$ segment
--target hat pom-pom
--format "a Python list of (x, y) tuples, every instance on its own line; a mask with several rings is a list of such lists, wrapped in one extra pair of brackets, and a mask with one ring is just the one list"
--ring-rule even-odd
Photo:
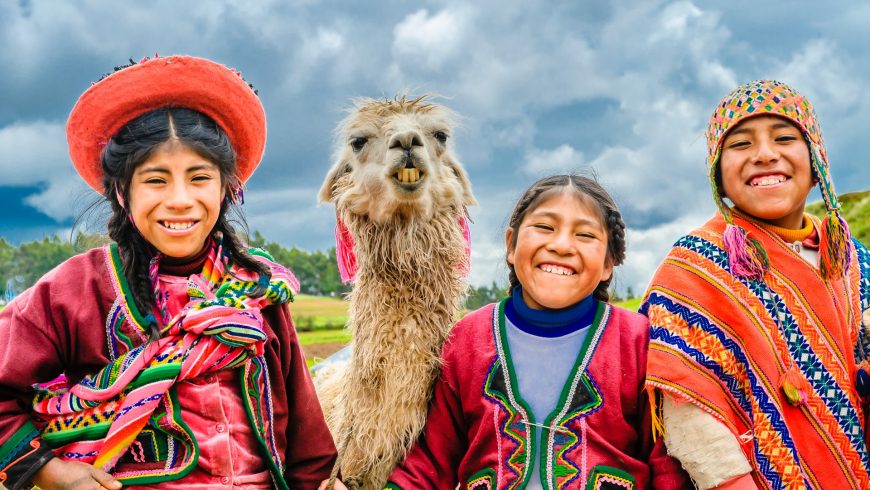
[(851, 261), (851, 235), (848, 225), (835, 209), (830, 209), (822, 223), (819, 249), (820, 261), (820, 269), (824, 278), (833, 278), (841, 276), (849, 268)]
[(346, 284), (354, 281), (357, 271), (357, 262), (354, 250), (354, 239), (350, 232), (343, 222), (339, 218), (335, 230), (335, 234), (337, 247), (336, 252), (337, 264), (342, 282)]
[(748, 279), (761, 279), (768, 265), (766, 253), (758, 241), (747, 236), (746, 231), (740, 227), (728, 223), (723, 234), (724, 245), (728, 254), (731, 272), (737, 276)]

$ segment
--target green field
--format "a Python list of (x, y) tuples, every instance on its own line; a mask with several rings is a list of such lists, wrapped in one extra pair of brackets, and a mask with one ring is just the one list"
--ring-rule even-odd
[(343, 328), (347, 321), (348, 302), (340, 298), (324, 297), (299, 294), (295, 298), (294, 302), (290, 304), (291, 313), (296, 326), (299, 331), (331, 330)]
[(351, 341), (351, 334), (348, 330), (342, 329), (336, 329), (334, 330), (323, 330), (307, 332), (300, 332), (299, 335), (300, 342), (302, 346), (320, 344), (343, 343), (345, 344)]

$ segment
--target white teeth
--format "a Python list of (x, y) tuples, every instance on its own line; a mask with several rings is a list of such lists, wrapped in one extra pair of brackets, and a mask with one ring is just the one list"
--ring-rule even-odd
[(175, 230), (184, 230), (190, 228), (195, 224), (192, 221), (188, 222), (165, 222), (164, 220), (163, 225), (168, 228)]
[(778, 176), (767, 176), (754, 179), (751, 184), (753, 186), (765, 186), (774, 185), (785, 181), (785, 177), (780, 175)]
[(550, 264), (545, 264), (541, 266), (540, 265), (540, 269), (546, 272), (559, 275), (573, 275), (574, 271), (568, 268), (556, 265)]

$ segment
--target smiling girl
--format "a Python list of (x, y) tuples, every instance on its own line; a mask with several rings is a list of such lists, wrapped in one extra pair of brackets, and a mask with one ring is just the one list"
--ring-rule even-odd
[(644, 316), (608, 304), (608, 289), (613, 271), (625, 258), (624, 224), (613, 199), (593, 178), (560, 174), (537, 181), (522, 196), (513, 211), (505, 237), (511, 296), (467, 315), (455, 327), (444, 348), (442, 373), (436, 385), (426, 428), (417, 443), (391, 477), (388, 488), (487, 489), (687, 488), (688, 481), (676, 462), (665, 454), (661, 443), (655, 446), (650, 436), (649, 408), (643, 385), (649, 328)]
[[(679, 239), (653, 278), (642, 309), (649, 317), (652, 329), (647, 383), (650, 390), (662, 394), (661, 414), (668, 451), (682, 462), (699, 488), (803, 488), (870, 489), (866, 418), (870, 382), (867, 367), (870, 342), (860, 313), (870, 307), (870, 256), (863, 245), (850, 239), (848, 227), (840, 216), (821, 132), (811, 103), (792, 88), (777, 81), (755, 81), (735, 89), (716, 107), (707, 131), (709, 172), (719, 212), (702, 227)], [(804, 212), (806, 198), (817, 184), (827, 207), (823, 221)]]
[(122, 484), (150, 488), (311, 488), (328, 475), (336, 453), (319, 407), (287, 306), (299, 284), (290, 272), (257, 250), (247, 250), (228, 222), (227, 213), (241, 202), (241, 187), (260, 162), (265, 144), (265, 113), (254, 91), (235, 71), (200, 57), (172, 56), (141, 61), (105, 77), (85, 91), (70, 114), (67, 130), (71, 159), (83, 179), (109, 201), (112, 211), (107, 228), (114, 243), (68, 259), (8, 305), (0, 316), (0, 483), (13, 490), (35, 483), (42, 489), (120, 488)]

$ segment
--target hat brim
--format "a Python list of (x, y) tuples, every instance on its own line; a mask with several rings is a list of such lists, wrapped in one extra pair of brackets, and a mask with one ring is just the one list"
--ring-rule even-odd
[(164, 107), (183, 107), (198, 111), (210, 117), (226, 132), (236, 155), (236, 175), (243, 183), (250, 177), (261, 160), (265, 148), (266, 132), (265, 112), (259, 98), (237, 72), (207, 59), (187, 56), (170, 56), (151, 59), (118, 71), (91, 86), (79, 99), (70, 114), (67, 124), (67, 136), (70, 156), (77, 171), (88, 184), (98, 192), (103, 193), (102, 152), (110, 139), (126, 124), (140, 115)]

